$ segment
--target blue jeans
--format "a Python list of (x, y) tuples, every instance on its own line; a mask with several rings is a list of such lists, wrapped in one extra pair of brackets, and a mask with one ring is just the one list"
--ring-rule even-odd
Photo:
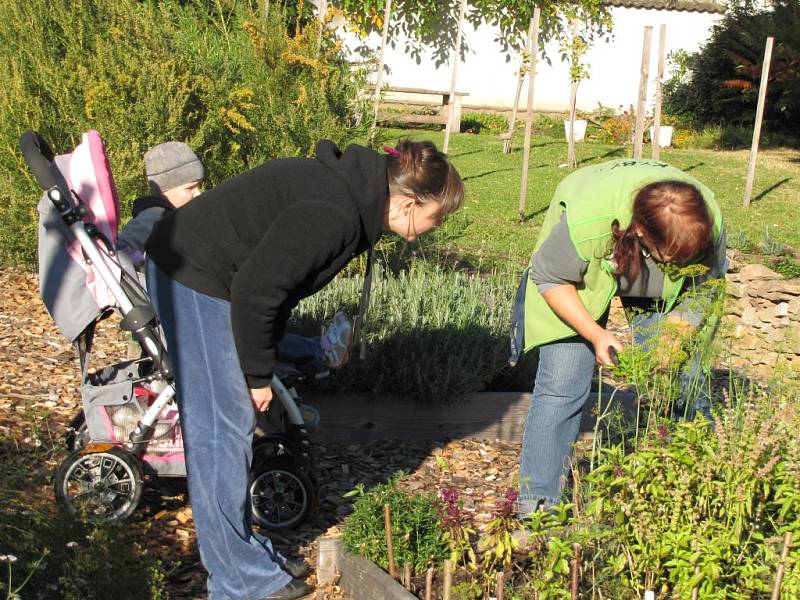
[(310, 358), (318, 361), (322, 361), (324, 357), (323, 351), (319, 337), (308, 337), (295, 334), (285, 334), (277, 347), (279, 360), (284, 359), (289, 361)]
[(258, 600), (278, 590), (292, 579), (280, 566), (285, 562), (268, 539), (253, 532), (248, 476), (252, 459), (252, 439), (255, 427), (255, 413), (239, 363), (230, 322), (230, 303), (195, 291), (171, 279), (148, 260), (146, 266), (149, 293), (166, 335), (174, 370), (183, 436), (190, 498), (202, 563), (208, 572), (208, 596), (210, 600)]
[[(572, 449), (578, 435), (583, 407), (589, 396), (595, 365), (595, 354), (591, 343), (578, 336), (544, 345), (539, 348), (539, 363), (523, 436), (520, 463), (520, 492), (518, 510), (521, 516), (542, 508), (546, 510), (560, 503), (562, 494), (569, 472)], [(710, 400), (707, 395), (697, 392), (705, 388), (699, 357), (694, 357), (681, 376), (681, 384), (688, 413), (695, 404), (699, 410), (710, 417)], [(635, 344), (646, 344), (667, 314), (656, 312), (637, 313), (630, 321)]]

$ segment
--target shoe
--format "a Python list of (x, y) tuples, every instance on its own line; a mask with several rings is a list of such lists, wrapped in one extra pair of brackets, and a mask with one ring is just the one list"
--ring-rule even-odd
[(325, 364), (331, 368), (341, 368), (349, 359), (349, 355), (353, 339), (353, 328), (351, 323), (342, 312), (337, 312), (331, 324), (325, 334), (321, 337), (320, 342), (323, 352)]
[(304, 580), (310, 575), (311, 569), (303, 560), (287, 558), (283, 566), (283, 569), (294, 578)]
[(262, 600), (298, 600), (312, 594), (313, 590), (310, 586), (306, 585), (302, 580), (294, 578), (282, 588), (270, 595), (263, 598)]

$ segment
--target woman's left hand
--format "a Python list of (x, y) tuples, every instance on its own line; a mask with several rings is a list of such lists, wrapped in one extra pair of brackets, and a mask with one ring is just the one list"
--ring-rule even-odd
[(271, 387), (269, 386), (263, 388), (249, 389), (250, 397), (256, 410), (260, 412), (266, 412), (268, 409), (272, 400), (273, 393)]

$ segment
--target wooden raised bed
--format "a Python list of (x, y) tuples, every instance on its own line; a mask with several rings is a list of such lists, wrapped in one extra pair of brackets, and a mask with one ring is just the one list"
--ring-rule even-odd
[(417, 597), (408, 591), (381, 568), (367, 559), (347, 552), (339, 538), (321, 538), (318, 543), (318, 557), (317, 578), (320, 585), (336, 583), (352, 600), (417, 600)]
[[(303, 395), (302, 401), (317, 410), (320, 415), (320, 427), (312, 433), (315, 440), (340, 443), (358, 443), (375, 440), (394, 439), (421, 441), (436, 441), (450, 439), (482, 439), (521, 443), (531, 394), (514, 392), (480, 392), (469, 399), (454, 405), (421, 405), (398, 395), (353, 394)], [(586, 434), (593, 431), (595, 421), (592, 411), (597, 402), (597, 391), (593, 390), (584, 407), (580, 431)], [(625, 411), (635, 413), (635, 394), (631, 392), (616, 392), (614, 401), (619, 402)], [(612, 390), (603, 389), (603, 403), (607, 402)]]

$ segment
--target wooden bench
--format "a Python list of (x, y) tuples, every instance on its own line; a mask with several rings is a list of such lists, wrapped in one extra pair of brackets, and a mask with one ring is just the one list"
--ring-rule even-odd
[[(378, 115), (378, 121), (392, 121), (406, 123), (417, 123), (446, 125), (450, 113), (451, 105), (453, 110), (453, 120), (452, 124), (454, 133), (460, 131), (462, 103), (462, 99), (470, 94), (466, 92), (455, 92), (452, 104), (450, 102), (450, 91), (434, 90), (410, 87), (391, 86), (384, 89), (384, 93), (410, 95), (412, 98), (392, 98), (391, 100), (410, 104), (433, 105), (438, 107), (438, 114), (418, 114), (381, 111)], [(436, 98), (434, 103), (430, 102), (430, 97)], [(414, 98), (415, 95), (422, 98)]]

